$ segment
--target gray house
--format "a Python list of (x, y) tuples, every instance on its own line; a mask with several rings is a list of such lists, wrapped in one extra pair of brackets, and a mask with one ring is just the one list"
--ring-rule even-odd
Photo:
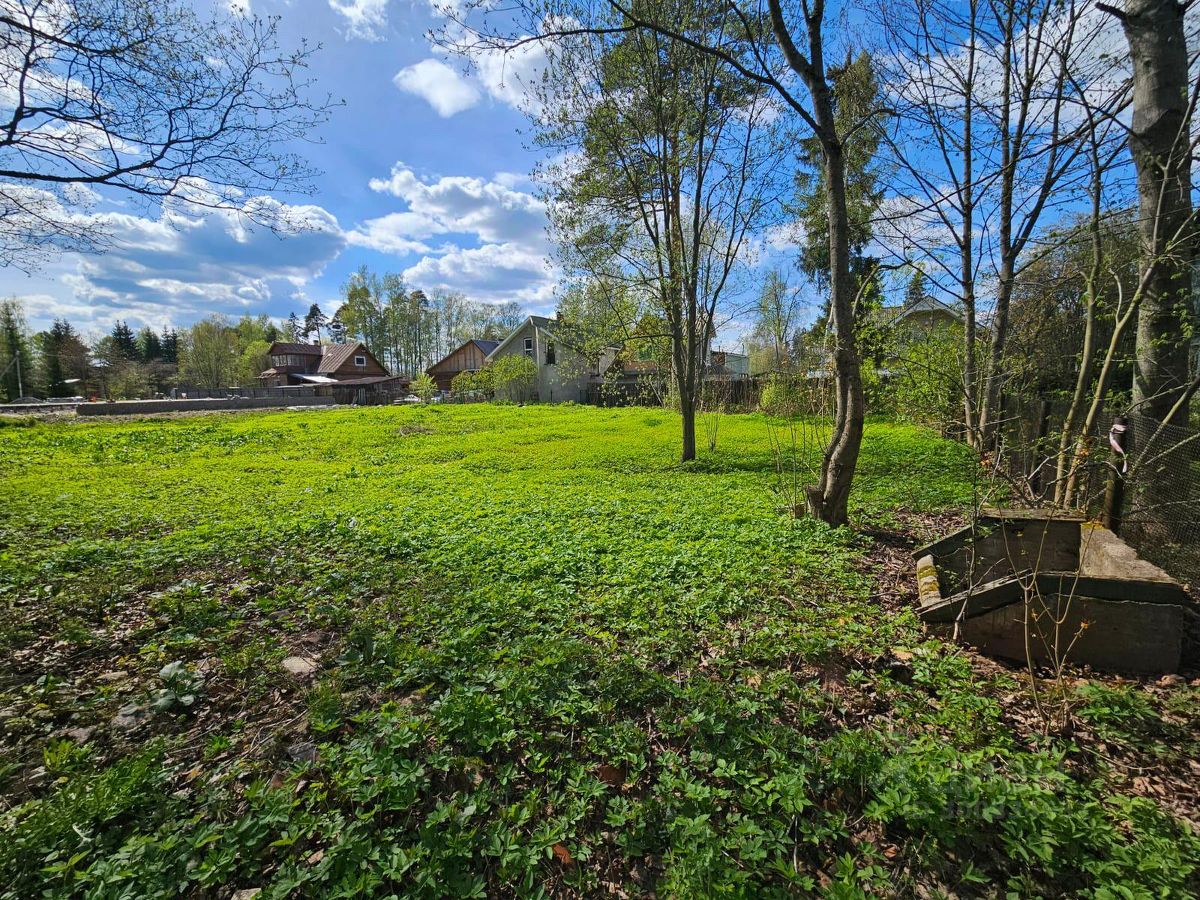
[(894, 330), (902, 329), (914, 336), (926, 335), (939, 327), (943, 328), (955, 324), (962, 324), (966, 318), (960, 309), (942, 302), (931, 296), (926, 295), (914, 301), (897, 306), (889, 306), (880, 308), (875, 315), (876, 321)]
[(530, 316), (487, 355), (487, 361), (491, 363), (507, 355), (523, 354), (534, 361), (537, 371), (534, 400), (546, 403), (574, 401), (586, 402), (588, 385), (604, 373), (615, 358), (618, 348), (606, 348), (597, 361), (591, 361), (579, 351), (569, 332), (556, 320), (540, 316)]

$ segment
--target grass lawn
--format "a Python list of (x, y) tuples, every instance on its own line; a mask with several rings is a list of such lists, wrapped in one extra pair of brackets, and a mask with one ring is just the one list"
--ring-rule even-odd
[(76, 422), (0, 428), (0, 896), (223, 897), (258, 887), (262, 896), (761, 896), (886, 895), (1180, 897), (1199, 891), (1200, 839), (1168, 788), (1200, 779), (1200, 688), (1081, 679), (1079, 735), (1043, 737), (1029, 723), (1017, 675), (927, 636), (910, 608), (881, 600), (882, 546), (931, 515), (969, 504), (972, 459), (964, 448), (905, 425), (869, 425), (854, 522), (884, 542), (780, 514), (765, 423), (759, 415), (724, 419), (717, 451), (678, 465), (678, 418), (665, 410), (474, 406), (236, 414), (127, 422)]

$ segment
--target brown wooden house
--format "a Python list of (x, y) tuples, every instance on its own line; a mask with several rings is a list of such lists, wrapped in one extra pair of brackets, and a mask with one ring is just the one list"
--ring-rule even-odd
[(435, 381), (438, 390), (447, 392), (451, 390), (451, 383), (454, 377), (463, 371), (476, 372), (483, 368), (487, 357), (498, 345), (499, 341), (481, 340), (469, 340), (438, 362), (426, 369), (426, 373)]
[(341, 344), (308, 344), (275, 342), (268, 351), (273, 365), (260, 374), (259, 378), (266, 387), (281, 387), (301, 385), (324, 385), (370, 378), (383, 380), (391, 378), (390, 373), (361, 342)]

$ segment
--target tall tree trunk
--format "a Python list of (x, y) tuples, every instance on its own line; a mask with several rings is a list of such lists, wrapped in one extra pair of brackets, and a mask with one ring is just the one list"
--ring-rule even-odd
[(846, 193), (844, 149), (837, 127), (832, 94), (824, 67), (822, 21), (825, 5), (819, 0), (804, 9), (808, 41), (808, 57), (798, 51), (783, 16), (780, 0), (769, 0), (772, 30), (791, 69), (804, 81), (812, 99), (811, 123), (824, 155), (824, 173), (829, 219), (830, 299), (831, 318), (835, 334), (835, 413), (833, 431), (822, 462), (818, 484), (807, 490), (810, 513), (833, 526), (848, 523), (848, 501), (856, 470), (863, 434), (865, 410), (860, 357), (854, 316), (855, 292), (850, 273), (849, 226)]
[[(1137, 174), (1142, 294), (1138, 312), (1133, 393), (1133, 411), (1162, 422), (1174, 417), (1176, 424), (1188, 422), (1188, 322), (1191, 316), (1191, 274), (1195, 237), (1191, 203), (1189, 62), (1184, 29), (1185, 6), (1173, 0), (1127, 0), (1124, 11), (1100, 4), (1100, 8), (1120, 19), (1129, 45), (1133, 74), (1133, 113), (1128, 142)], [(1168, 526), (1173, 517), (1164, 513), (1186, 499), (1187, 482), (1177, 474), (1189, 464), (1178, 449), (1154, 453), (1153, 463), (1139, 472), (1136, 487), (1143, 530)]]
[[(1137, 369), (1132, 393), (1136, 411), (1161, 421), (1167, 417), (1188, 386), (1188, 346), (1186, 324), (1190, 315), (1193, 247), (1190, 163), (1190, 112), (1188, 57), (1184, 26), (1184, 6), (1172, 0), (1128, 0), (1123, 13), (1102, 6), (1120, 17), (1129, 46), (1133, 69), (1133, 116), (1129, 144), (1137, 172), (1142, 268), (1149, 276), (1139, 310), (1136, 345)], [(1176, 415), (1186, 422), (1186, 406)]]
[(696, 406), (692, 398), (684, 398), (681, 394), (680, 407), (683, 430), (683, 437), (681, 459), (684, 463), (696, 459), (696, 434), (695, 430), (696, 414)]
[[(681, 413), (682, 438), (681, 461), (687, 462), (696, 459), (696, 439), (695, 432), (696, 410), (696, 361), (697, 351), (695, 333), (690, 330), (683, 336), (676, 361), (678, 399)], [(685, 321), (689, 324), (692, 317), (689, 315)]]
[[(860, 357), (854, 318), (854, 292), (849, 265), (849, 228), (845, 189), (844, 161), (841, 144), (831, 130), (828, 144), (823, 141), (828, 196), (831, 275), (831, 310), (835, 335), (835, 424), (829, 445), (824, 456), (819, 483), (809, 494), (810, 509), (814, 515), (833, 525), (845, 524), (848, 520), (848, 501), (863, 437), (865, 408)], [(832, 105), (827, 112), (832, 123)]]
[(991, 339), (979, 418), (980, 450), (995, 449), (999, 439), (999, 424), (1004, 378), (1004, 355), (1006, 347), (1010, 306), (1015, 274), (1015, 258), (1013, 234), (1013, 198), (1015, 187), (1016, 151), (1013, 138), (1013, 45), (1015, 37), (1015, 16), (1013, 4), (1009, 3), (1004, 24), (1004, 70), (1000, 111), (1001, 173), (999, 221), (999, 252), (1000, 258), (995, 305), (990, 324)]

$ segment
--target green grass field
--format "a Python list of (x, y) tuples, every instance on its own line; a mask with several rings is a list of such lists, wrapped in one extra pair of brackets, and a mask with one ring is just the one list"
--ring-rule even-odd
[[(978, 666), (969, 654), (925, 636), (913, 611), (882, 605), (874, 591), (881, 558), (871, 538), (782, 515), (762, 416), (727, 416), (715, 452), (678, 464), (678, 419), (667, 410), (473, 406), (221, 415), (151, 421), (38, 424), (0, 429), (0, 896), (221, 897), (252, 887), (266, 896), (723, 896), (888, 895), (1174, 897), (1196, 893), (1200, 839), (1167, 803), (1129, 789), (1131, 773), (1084, 752), (1068, 737), (1044, 738), (1012, 721), (1018, 674)], [(914, 427), (871, 424), (853, 514), (861, 532), (912, 530), (922, 515), (963, 509), (971, 499), (971, 454)], [(1133, 746), (1173, 769), (1195, 765), (1200, 689), (1183, 687), (1164, 699), (1138, 686), (1081, 686), (1087, 725), (1105, 734), (1106, 760)], [(290, 657), (316, 663), (312, 673), (286, 671)]]

